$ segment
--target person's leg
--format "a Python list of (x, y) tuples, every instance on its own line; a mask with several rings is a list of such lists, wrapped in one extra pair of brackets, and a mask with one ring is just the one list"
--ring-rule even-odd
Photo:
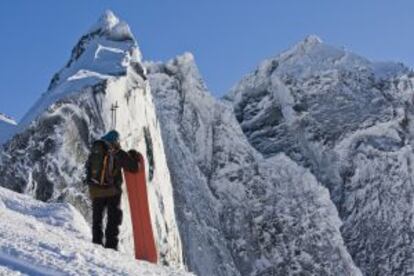
[(92, 218), (92, 227), (93, 243), (103, 245), (103, 232), (102, 228), (103, 214), (105, 207), (105, 198), (97, 198), (92, 200), (92, 213), (93, 211)]
[(118, 237), (119, 233), (119, 227), (122, 222), (122, 212), (120, 204), (121, 202), (121, 195), (119, 195), (107, 199), (108, 201), (108, 210), (107, 214), (108, 218), (107, 225), (105, 233), (106, 237), (106, 242), (105, 247), (107, 248), (111, 248), (117, 250), (118, 246), (118, 241), (119, 241)]

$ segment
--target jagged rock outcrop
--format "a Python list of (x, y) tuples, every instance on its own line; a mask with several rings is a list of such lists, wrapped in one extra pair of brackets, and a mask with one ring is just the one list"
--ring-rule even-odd
[(331, 47), (312, 35), (291, 49), (272, 59), (266, 60), (252, 73), (239, 82), (225, 98), (232, 102), (236, 116), (245, 134), (253, 146), (268, 158), (283, 152), (303, 166), (308, 167), (320, 182), (330, 190), (332, 200), (337, 207), (343, 223), (341, 231), (347, 247), (355, 262), (365, 275), (411, 275), (414, 267), (414, 226), (412, 222), (414, 190), (412, 174), (413, 168), (413, 130), (412, 126), (413, 94), (413, 73), (401, 64), (372, 62), (349, 52)]
[(310, 172), (297, 164), (283, 153), (266, 160), (248, 143), (234, 115), (231, 107), (211, 97), (200, 76), (191, 54), (186, 54), (164, 64), (156, 63), (147, 64), (149, 78), (160, 122), (173, 184), (177, 217), (182, 238), (185, 260), (188, 267), (199, 275), (291, 275), (295, 274), (324, 275), (360, 275), (343, 243), (339, 229), (341, 223), (327, 190), (321, 186)]

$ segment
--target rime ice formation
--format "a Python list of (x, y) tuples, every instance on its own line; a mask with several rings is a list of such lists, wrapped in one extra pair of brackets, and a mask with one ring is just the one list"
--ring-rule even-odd
[(212, 98), (201, 79), (191, 54), (185, 54), (165, 64), (147, 63), (148, 74), (160, 120), (163, 137), (166, 147), (167, 162), (172, 176), (178, 221), (183, 243), (184, 253), (187, 266), (198, 275), (283, 275), (307, 273), (315, 275), (361, 275), (345, 248), (339, 229), (341, 224), (335, 207), (331, 201), (327, 190), (319, 184), (310, 171), (299, 166), (283, 153), (266, 160), (248, 143), (230, 107)]
[(372, 62), (349, 52), (335, 48), (313, 38), (309, 38), (273, 59), (266, 60), (253, 72), (240, 81), (225, 98), (230, 101), (243, 131), (253, 146), (268, 158), (284, 153), (303, 166), (308, 167), (318, 180), (330, 190), (332, 200), (336, 206), (343, 224), (341, 232), (347, 248), (355, 263), (365, 275), (408, 275), (414, 272), (414, 226), (412, 222), (414, 198), (413, 173), (413, 73), (401, 64)]

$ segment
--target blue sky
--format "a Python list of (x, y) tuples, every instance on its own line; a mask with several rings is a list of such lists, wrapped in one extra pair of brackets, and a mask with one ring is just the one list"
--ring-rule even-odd
[(62, 67), (68, 59), (72, 48), (81, 34), (89, 28), (106, 9), (111, 9), (122, 19), (128, 22), (137, 39), (145, 59), (165, 61), (186, 51), (193, 53), (207, 85), (215, 96), (220, 97), (244, 75), (254, 69), (261, 60), (274, 56), (302, 39), (309, 34), (316, 34), (329, 44), (345, 48), (374, 60), (389, 60), (400, 61), (410, 66), (414, 65), (414, 17), (411, 13), (414, 9), (414, 0), (350, 0), (346, 1), (312, 0), (204, 0), (86, 0), (26, 0), (0, 1), (0, 111), (19, 119), (46, 89), (52, 75)]

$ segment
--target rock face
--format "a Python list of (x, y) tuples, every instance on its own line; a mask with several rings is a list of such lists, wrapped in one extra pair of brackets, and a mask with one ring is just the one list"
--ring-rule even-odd
[[(128, 27), (110, 12), (106, 12), (96, 25), (81, 38), (73, 50), (70, 60), (64, 68), (54, 76), (48, 90), (25, 116), (19, 126), (19, 133), (5, 145), (1, 154), (0, 183), (6, 187), (48, 202), (62, 201), (72, 203), (90, 221), (91, 208), (86, 185), (83, 183), (84, 175), (83, 165), (86, 160), (91, 143), (109, 130), (115, 128), (121, 133), (122, 147), (127, 150), (133, 148), (143, 153), (147, 160), (149, 195), (154, 229), (162, 263), (170, 265), (182, 266), (181, 242), (175, 219), (171, 182), (165, 158), (163, 146), (151, 94), (141, 62), (141, 55), (135, 40)], [(133, 254), (132, 232), (129, 211), (128, 198), (124, 192), (123, 201), (124, 218), (121, 233), (121, 250)], [(118, 104), (117, 121), (113, 123), (110, 109), (113, 104)]]
[(345, 247), (339, 229), (341, 222), (327, 190), (319, 184), (310, 171), (298, 165), (284, 154), (278, 154), (266, 160), (247, 141), (229, 105), (211, 98), (199, 74), (191, 54), (186, 54), (164, 64), (147, 63), (148, 74), (160, 122), (173, 184), (177, 218), (182, 239), (186, 266), (199, 275), (288, 275), (292, 274), (327, 275), (360, 275)]
[(413, 74), (401, 64), (372, 62), (351, 53), (326, 45), (313, 36), (275, 58), (263, 62), (256, 71), (245, 77), (225, 98), (231, 102), (238, 121), (251, 144), (268, 159), (283, 153), (310, 170), (321, 183), (330, 190), (332, 200), (336, 206), (343, 224), (341, 232), (347, 247), (355, 263), (365, 275), (408, 275), (414, 272), (414, 240), (413, 207), (414, 201), (413, 170)]

